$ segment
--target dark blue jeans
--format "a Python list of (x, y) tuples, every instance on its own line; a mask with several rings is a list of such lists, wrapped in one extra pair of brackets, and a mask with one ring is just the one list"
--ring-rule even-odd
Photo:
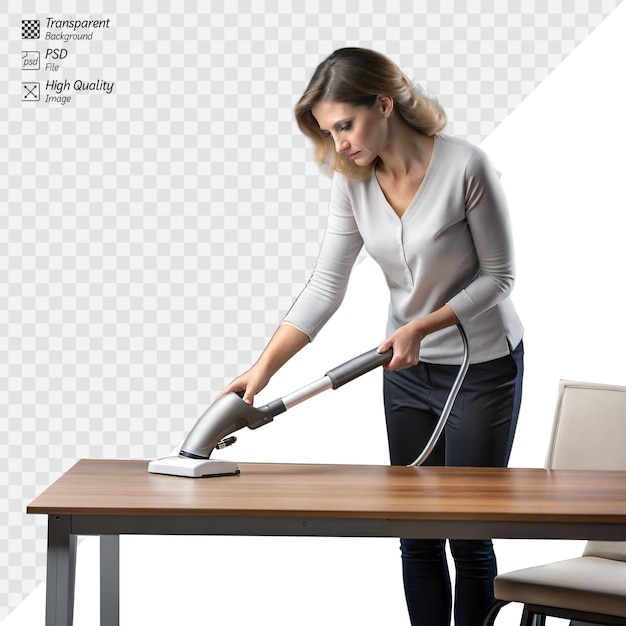
[[(523, 346), (521, 342), (510, 355), (484, 363), (471, 365), (439, 442), (424, 465), (505, 467), (509, 459), (521, 403), (523, 371)], [(384, 372), (384, 397), (390, 457), (392, 465), (407, 465), (415, 460), (431, 436), (458, 370), (458, 366), (436, 365), (420, 362), (415, 367), (398, 372)], [(404, 588), (412, 626), (449, 626), (452, 609), (452, 591), (446, 556), (444, 539), (419, 539), (403, 538), (401, 542)], [(456, 626), (479, 626), (493, 603), (493, 580), (498, 570), (491, 540), (449, 540), (456, 571), (454, 613)]]

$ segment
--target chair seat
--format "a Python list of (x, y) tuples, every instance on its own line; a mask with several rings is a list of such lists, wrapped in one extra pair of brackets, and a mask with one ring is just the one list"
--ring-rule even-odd
[(494, 585), (495, 597), (500, 600), (555, 607), (606, 614), (611, 616), (626, 617), (626, 566), (625, 562), (590, 556), (576, 558), (524, 569), (500, 575), (495, 578)]

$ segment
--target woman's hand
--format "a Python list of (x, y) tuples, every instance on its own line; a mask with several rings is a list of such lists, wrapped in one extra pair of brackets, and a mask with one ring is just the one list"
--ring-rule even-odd
[(310, 341), (309, 337), (298, 329), (288, 324), (281, 324), (256, 363), (246, 372), (234, 380), (218, 395), (216, 399), (231, 391), (242, 395), (242, 399), (249, 404), (253, 403), (254, 396), (268, 384), (272, 376), (294, 355)]
[(223, 389), (216, 399), (227, 393), (232, 392), (240, 394), (245, 402), (252, 405), (254, 396), (264, 388), (269, 382), (270, 376), (263, 373), (258, 365), (256, 365), (242, 375), (233, 380), (227, 387)]
[(439, 309), (422, 317), (415, 319), (393, 332), (389, 337), (379, 344), (378, 351), (382, 353), (393, 347), (393, 358), (384, 368), (390, 371), (396, 371), (412, 367), (419, 362), (421, 342), (428, 334), (459, 323), (458, 317), (452, 308), (447, 304)]
[(393, 333), (378, 346), (378, 351), (383, 353), (390, 349), (393, 349), (393, 357), (389, 363), (383, 367), (390, 371), (396, 371), (409, 368), (415, 366), (419, 361), (420, 347), (423, 336), (412, 322), (400, 328)]

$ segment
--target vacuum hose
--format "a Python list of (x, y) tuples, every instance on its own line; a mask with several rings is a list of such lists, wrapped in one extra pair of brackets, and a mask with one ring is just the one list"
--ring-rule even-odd
[(428, 442), (420, 454), (408, 467), (420, 466), (423, 463), (433, 450), (443, 431), (459, 391), (461, 387), (469, 367), (469, 348), (467, 336), (463, 327), (459, 324), (457, 327), (461, 336), (464, 350), (462, 362), (439, 419)]

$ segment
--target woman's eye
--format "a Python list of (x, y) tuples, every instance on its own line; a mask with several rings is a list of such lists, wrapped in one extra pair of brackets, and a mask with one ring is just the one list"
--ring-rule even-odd
[[(349, 131), (352, 127), (353, 124), (352, 121), (348, 121), (338, 127), (339, 132), (344, 132)], [(331, 131), (325, 130), (324, 129), (323, 133), (326, 138), (332, 138), (332, 135)]]

